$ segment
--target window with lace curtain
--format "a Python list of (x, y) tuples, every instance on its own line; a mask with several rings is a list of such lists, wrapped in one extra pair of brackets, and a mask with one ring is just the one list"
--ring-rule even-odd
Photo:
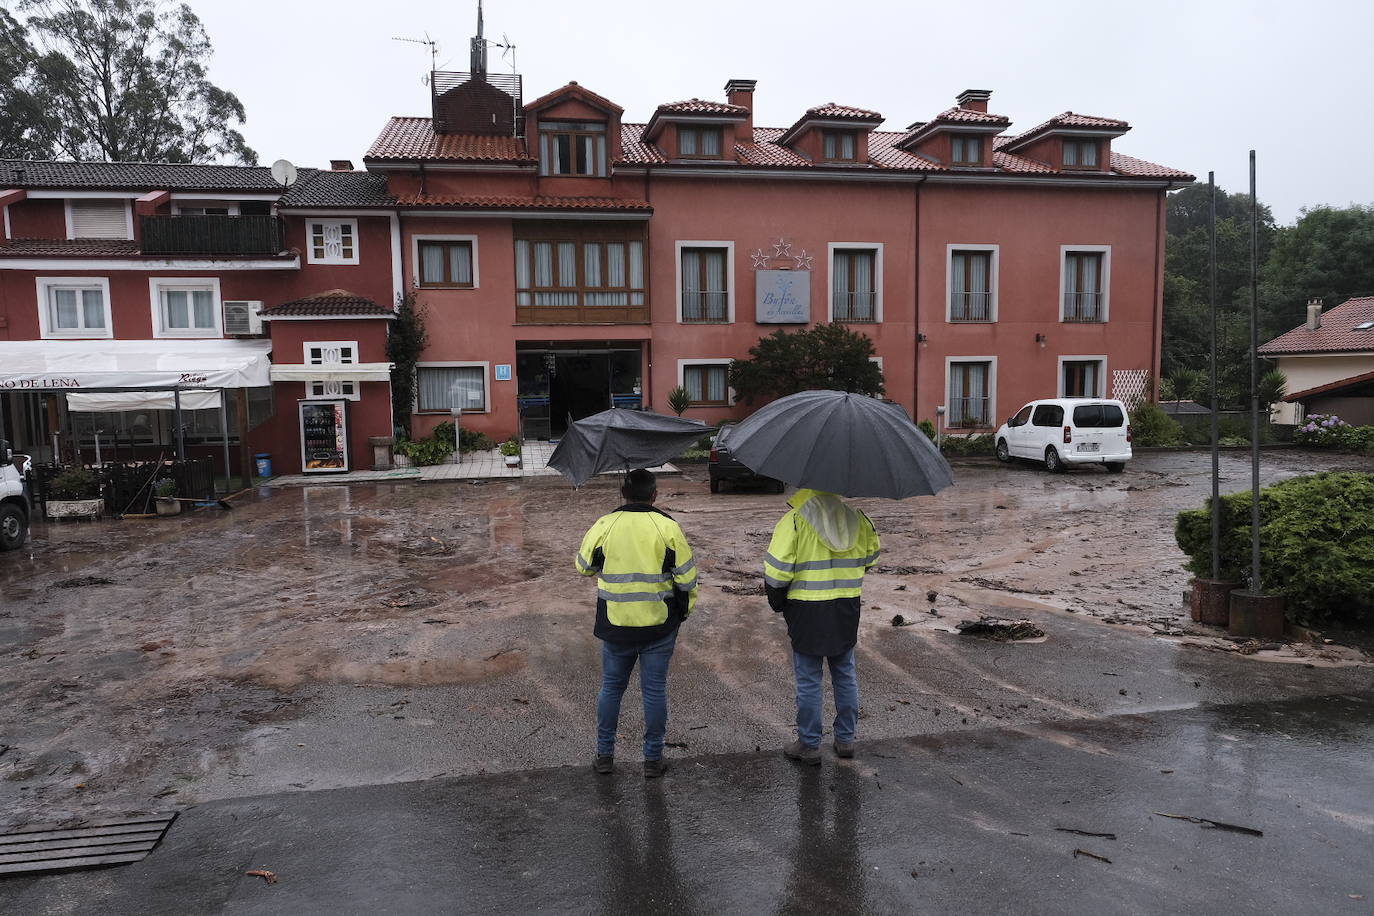
[(993, 361), (982, 359), (950, 360), (947, 393), (947, 426), (952, 429), (989, 428), (992, 414), (990, 393)]
[(727, 265), (727, 249), (719, 248), (694, 247), (681, 249), (681, 264), (680, 268), (681, 284), (682, 322), (687, 323), (709, 323), (728, 322), (729, 316)]
[(831, 256), (831, 320), (838, 322), (869, 323), (878, 321), (877, 275), (879, 254), (878, 248), (833, 248)]
[(683, 375), (683, 387), (687, 390), (692, 406), (725, 406), (729, 404), (728, 374), (729, 363), (711, 364), (683, 365)]
[(1110, 249), (1104, 246), (1084, 249), (1064, 248), (1062, 269), (1063, 285), (1061, 320), (1065, 322), (1095, 323), (1107, 321), (1107, 267)]
[(722, 127), (690, 126), (679, 126), (678, 131), (678, 149), (680, 158), (721, 158), (723, 154)]
[(949, 277), (949, 322), (987, 322), (995, 320), (993, 286), (995, 248), (982, 249), (952, 248), (950, 252)]
[(422, 365), (417, 365), (417, 411), (422, 412), (449, 412), (451, 408), (461, 408), (466, 411), (485, 411), (487, 407), (486, 382), (486, 368), (484, 364), (453, 365)]
[(529, 323), (551, 322), (563, 323), (647, 320), (647, 289), (644, 241), (637, 239), (610, 237), (610, 230), (585, 230), (577, 235), (561, 238), (518, 237), (515, 241), (515, 265), (517, 321)]
[(473, 242), (469, 240), (422, 240), (417, 241), (419, 269), (419, 286), (427, 287), (473, 288), (474, 284), (473, 253)]

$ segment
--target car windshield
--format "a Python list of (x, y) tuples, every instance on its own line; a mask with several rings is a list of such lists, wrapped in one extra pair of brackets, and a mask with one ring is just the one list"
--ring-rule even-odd
[(1123, 412), (1119, 406), (1114, 404), (1093, 404), (1074, 407), (1073, 416), (1074, 426), (1081, 428), (1117, 428), (1123, 426), (1125, 422)]

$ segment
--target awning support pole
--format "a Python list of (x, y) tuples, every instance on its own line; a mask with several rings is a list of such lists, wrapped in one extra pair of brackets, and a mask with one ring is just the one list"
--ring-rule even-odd
[(225, 477), (224, 484), (224, 492), (226, 496), (231, 491), (229, 482), (230, 472), (230, 447), (228, 435), (227, 413), (228, 401), (226, 389), (220, 388), (220, 428), (222, 440)]
[(250, 427), (249, 404), (246, 389), (241, 387), (235, 390), (241, 471), (242, 488), (247, 488), (253, 485), (254, 469), (253, 458), (248, 435)]
[(180, 388), (175, 388), (173, 392), (174, 396), (174, 415), (177, 461), (185, 461), (184, 446), (184, 436), (183, 419)]

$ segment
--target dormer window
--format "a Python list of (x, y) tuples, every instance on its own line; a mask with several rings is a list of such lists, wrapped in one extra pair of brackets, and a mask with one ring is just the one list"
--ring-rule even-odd
[(1063, 143), (1063, 168), (1094, 169), (1099, 168), (1099, 145), (1097, 140), (1073, 140), (1065, 139)]
[(958, 166), (979, 166), (983, 164), (982, 150), (983, 146), (983, 139), (980, 135), (960, 134), (952, 134), (951, 139), (951, 164)]
[(718, 127), (680, 126), (678, 130), (679, 157), (684, 158), (720, 158), (722, 154), (722, 129)]
[(540, 122), (540, 153), (541, 175), (592, 176), (604, 177), (606, 173), (606, 129), (603, 123), (569, 122)]
[(854, 130), (824, 130), (822, 144), (822, 157), (827, 160), (834, 161), (855, 161), (857, 157), (857, 140)]

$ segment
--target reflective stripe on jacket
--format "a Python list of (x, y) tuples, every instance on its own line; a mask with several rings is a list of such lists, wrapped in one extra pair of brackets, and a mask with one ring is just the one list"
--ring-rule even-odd
[(697, 564), (679, 524), (665, 513), (648, 505), (628, 504), (597, 520), (585, 535), (575, 561), (579, 574), (598, 577), (596, 637), (617, 641), (644, 641), (662, 638), (678, 626), (693, 610), (698, 595)]

